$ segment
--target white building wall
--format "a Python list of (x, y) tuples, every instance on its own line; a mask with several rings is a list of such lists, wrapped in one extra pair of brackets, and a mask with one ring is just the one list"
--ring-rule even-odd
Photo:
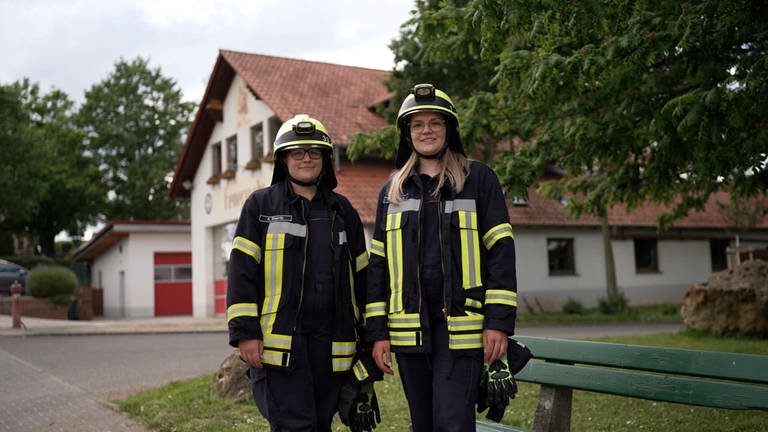
[(133, 233), (113, 246), (94, 260), (92, 267), (92, 280), (98, 284), (100, 271), (103, 292), (104, 317), (154, 317), (154, 252), (185, 252), (191, 249), (189, 233)]
[(92, 282), (94, 286), (103, 290), (103, 309), (105, 317), (123, 317), (125, 312), (124, 304), (125, 294), (123, 290), (126, 284), (121, 284), (120, 275), (125, 275), (128, 264), (129, 256), (126, 249), (127, 239), (123, 239), (108, 250), (101, 254), (92, 264)]
[[(258, 170), (247, 170), (244, 166), (251, 158), (251, 127), (259, 123), (263, 124), (264, 138), (264, 154), (271, 153), (270, 131), (268, 120), (275, 115), (261, 100), (257, 100), (247, 88), (241, 77), (235, 76), (223, 105), (223, 121), (215, 125), (194, 180), (191, 195), (191, 220), (193, 272), (193, 313), (195, 317), (209, 317), (215, 315), (214, 290), (214, 280), (222, 276), (214, 274), (215, 261), (221, 259), (221, 240), (214, 237), (214, 230), (218, 227), (236, 222), (244, 202), (251, 193), (270, 184), (273, 164), (264, 162)], [(212, 144), (221, 143), (222, 149), (222, 170), (226, 169), (228, 163), (227, 158), (226, 139), (237, 134), (238, 148), (238, 166), (234, 179), (221, 179), (218, 184), (210, 185), (206, 183), (212, 174)]]
[[(600, 298), (606, 298), (606, 286), (605, 257), (600, 229), (588, 228), (514, 228), (517, 254), (518, 298), (521, 310), (559, 310), (570, 296), (588, 307), (595, 306)], [(612, 244), (619, 288), (633, 305), (668, 302), (679, 303), (690, 286), (694, 283), (706, 280), (712, 273), (708, 240), (658, 240), (657, 247), (660, 272), (656, 273), (637, 273), (635, 269), (634, 240), (612, 240)], [(575, 275), (549, 275), (547, 248), (547, 238), (572, 238), (574, 243)]]

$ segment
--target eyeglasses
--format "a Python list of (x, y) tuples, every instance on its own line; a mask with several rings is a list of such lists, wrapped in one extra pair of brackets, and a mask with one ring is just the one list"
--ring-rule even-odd
[(288, 154), (291, 159), (299, 161), (299, 160), (303, 160), (307, 153), (312, 160), (317, 160), (322, 158), (322, 150), (315, 148), (307, 148), (309, 149), (301, 148), (297, 148), (288, 150)]
[(419, 132), (423, 131), (426, 125), (431, 131), (439, 131), (445, 128), (446, 123), (444, 119), (434, 118), (427, 122), (416, 120), (418, 121), (413, 121), (408, 124), (409, 128), (411, 132)]

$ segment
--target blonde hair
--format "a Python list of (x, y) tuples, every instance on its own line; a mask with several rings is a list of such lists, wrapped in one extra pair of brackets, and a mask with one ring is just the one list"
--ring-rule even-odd
[[(462, 191), (469, 172), (469, 161), (463, 154), (447, 149), (444, 155), (441, 159), (441, 169), (438, 184), (433, 194), (436, 198), (447, 180), (451, 181), (455, 192), (458, 193)], [(389, 202), (398, 204), (404, 194), (403, 185), (413, 168), (418, 164), (419, 156), (413, 151), (407, 162), (398, 170), (393, 173), (391, 177), (391, 183), (388, 195)]]

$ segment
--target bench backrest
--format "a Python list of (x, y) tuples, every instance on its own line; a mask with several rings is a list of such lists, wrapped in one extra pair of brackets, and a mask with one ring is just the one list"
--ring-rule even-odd
[(720, 408), (768, 410), (768, 356), (597, 342), (518, 336), (514, 338), (528, 346), (534, 354), (534, 359), (515, 377), (522, 381), (646, 399)]

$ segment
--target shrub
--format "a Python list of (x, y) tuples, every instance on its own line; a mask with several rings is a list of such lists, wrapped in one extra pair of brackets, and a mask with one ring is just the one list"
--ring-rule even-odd
[(566, 314), (573, 315), (580, 315), (584, 314), (585, 310), (583, 305), (578, 300), (568, 296), (566, 303), (562, 307), (562, 312)]
[(28, 294), (34, 297), (41, 298), (57, 298), (57, 300), (64, 296), (68, 297), (72, 295), (77, 287), (78, 283), (76, 276), (70, 269), (60, 266), (41, 265), (32, 269), (27, 277), (26, 289)]
[(604, 298), (600, 298), (598, 301), (598, 307), (599, 311), (603, 314), (610, 315), (617, 314), (629, 310), (629, 303), (627, 299), (624, 294), (620, 292), (615, 300), (612, 300)]

